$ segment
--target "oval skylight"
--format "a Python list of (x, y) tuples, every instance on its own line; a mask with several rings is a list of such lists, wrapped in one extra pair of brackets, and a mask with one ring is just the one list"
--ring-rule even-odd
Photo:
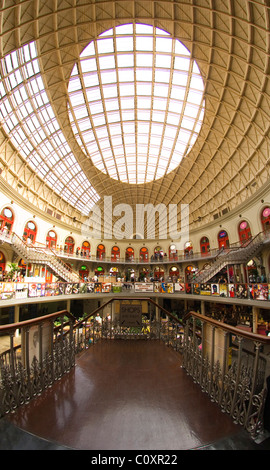
[(93, 163), (100, 171), (114, 179), (131, 184), (147, 183), (160, 178), (172, 171), (179, 165), (182, 159), (191, 149), (200, 131), (204, 114), (204, 84), (197, 65), (184, 45), (159, 28), (140, 24), (135, 25), (129, 24), (113, 28), (102, 34), (85, 48), (73, 69), (68, 86), (69, 98), (68, 108), (71, 125), (75, 136), (84, 153), (90, 157)]

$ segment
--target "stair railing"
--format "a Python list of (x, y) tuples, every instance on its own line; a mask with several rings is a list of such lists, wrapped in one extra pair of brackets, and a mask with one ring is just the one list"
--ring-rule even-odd
[(63, 279), (67, 281), (74, 282), (79, 282), (79, 275), (72, 270), (62, 259), (55, 254), (53, 250), (48, 250), (42, 247), (37, 247), (32, 244), (29, 245), (14, 233), (13, 233), (11, 237), (11, 241), (15, 249), (20, 256), (25, 260), (29, 262), (34, 263), (44, 264), (51, 268), (51, 270), (61, 277)]
[(231, 262), (233, 264), (238, 264), (248, 262), (258, 251), (264, 242), (269, 240), (270, 236), (270, 233), (266, 232), (261, 232), (256, 235), (248, 240), (244, 242), (239, 246), (219, 250), (216, 259), (210, 268), (201, 270), (196, 273), (194, 280), (194, 282), (206, 282), (223, 268)]

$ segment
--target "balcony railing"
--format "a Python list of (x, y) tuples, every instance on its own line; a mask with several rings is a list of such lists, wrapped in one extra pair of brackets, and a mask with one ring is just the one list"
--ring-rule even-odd
[(16, 299), (23, 301), (27, 299), (39, 298), (46, 300), (45, 297), (54, 297), (84, 295), (101, 294), (117, 294), (121, 293), (125, 294), (140, 295), (144, 293), (148, 295), (155, 294), (186, 296), (197, 296), (205, 300), (208, 298), (225, 299), (229, 301), (235, 299), (270, 302), (270, 283), (265, 282), (235, 283), (217, 283), (171, 282), (123, 282), (65, 282), (45, 283), (33, 277), (31, 282), (4, 282), (0, 283), (0, 306), (2, 301)]
[[(210, 398), (221, 407), (222, 411), (228, 413), (236, 423), (242, 425), (254, 438), (264, 430), (264, 411), (267, 392), (267, 378), (269, 374), (269, 362), (270, 338), (246, 332), (191, 311), (182, 322), (156, 303), (150, 298), (143, 298), (131, 301), (130, 298), (115, 298), (109, 300), (93, 312), (78, 321), (66, 310), (25, 322), (0, 327), (0, 334), (9, 335), (11, 348), (0, 355), (0, 416), (7, 414), (39, 395), (55, 381), (71, 370), (75, 364), (75, 355), (93, 347), (100, 339), (112, 340), (121, 338), (133, 340), (162, 340), (182, 355), (182, 366), (193, 379)], [(21, 344), (14, 347), (14, 335), (20, 329)], [(126, 317), (127, 306), (132, 308)]]
[(264, 410), (267, 393), (267, 378), (270, 374), (269, 365), (270, 338), (256, 334), (242, 331), (234, 327), (209, 318), (195, 312), (191, 312), (186, 316), (183, 352), (183, 366), (193, 379), (210, 398), (221, 407), (222, 411), (228, 413), (236, 423), (242, 425), (254, 438), (264, 430)]
[[(100, 323), (95, 319), (98, 313), (102, 319), (104, 310), (117, 299), (107, 302), (89, 315), (78, 321), (66, 310), (23, 322), (0, 326), (0, 336), (9, 336), (10, 347), (0, 355), (0, 417), (14, 410), (40, 394), (73, 368), (75, 364), (75, 355), (95, 344), (100, 338), (115, 339), (162, 339), (177, 350), (181, 350), (182, 328), (180, 321), (149, 298), (152, 309), (160, 309), (167, 317), (171, 318), (170, 323), (162, 321), (149, 313), (140, 317), (140, 325), (125, 325), (118, 317), (112, 320), (107, 317)], [(21, 340), (20, 344), (15, 345), (14, 340), (18, 333)]]

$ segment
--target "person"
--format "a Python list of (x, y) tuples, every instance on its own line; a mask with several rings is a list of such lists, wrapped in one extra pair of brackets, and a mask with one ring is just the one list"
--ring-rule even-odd
[(99, 314), (100, 313), (98, 313), (95, 319), (100, 325), (102, 322), (102, 320)]

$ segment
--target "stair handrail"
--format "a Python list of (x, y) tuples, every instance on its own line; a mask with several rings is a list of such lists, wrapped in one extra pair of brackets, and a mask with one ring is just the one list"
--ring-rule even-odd
[(66, 274), (67, 274), (71, 276), (73, 275), (79, 282), (79, 275), (68, 266), (62, 259), (55, 254), (53, 250), (50, 249), (51, 256), (51, 260), (50, 258), (50, 254), (48, 254), (48, 250), (44, 247), (38, 247), (33, 244), (29, 244), (22, 239), (14, 232), (12, 232), (11, 238), (11, 242), (15, 244), (14, 242), (15, 240), (19, 242), (19, 245), (25, 249), (27, 254), (29, 253), (30, 255), (34, 253), (38, 255), (37, 256), (40, 260), (40, 256), (43, 255), (44, 256), (43, 261), (45, 262), (49, 262), (53, 260), (56, 260), (59, 265), (66, 270)]
[[(237, 256), (236, 252), (241, 255), (248, 251), (248, 249), (256, 244), (256, 241), (262, 242), (270, 238), (270, 233), (262, 231), (255, 235), (256, 236), (251, 237), (247, 240), (243, 241), (240, 246), (235, 247), (231, 247), (224, 249), (221, 248), (218, 253), (214, 263), (213, 264), (213, 269), (206, 269), (204, 268), (197, 272), (195, 276), (195, 280), (200, 278), (201, 274), (206, 274), (207, 276), (217, 269), (222, 263), (230, 261), (232, 257), (234, 261)], [(220, 259), (221, 262), (219, 266), (216, 262)], [(239, 262), (239, 257), (238, 260)]]
[(45, 252), (43, 253), (48, 253), (48, 251), (51, 255), (53, 260), (57, 260), (58, 263), (65, 268), (67, 272), (71, 274), (75, 276), (73, 277), (79, 280), (79, 276), (77, 272), (76, 272), (66, 263), (57, 255), (53, 249), (49, 248), (43, 248), (41, 249)]

